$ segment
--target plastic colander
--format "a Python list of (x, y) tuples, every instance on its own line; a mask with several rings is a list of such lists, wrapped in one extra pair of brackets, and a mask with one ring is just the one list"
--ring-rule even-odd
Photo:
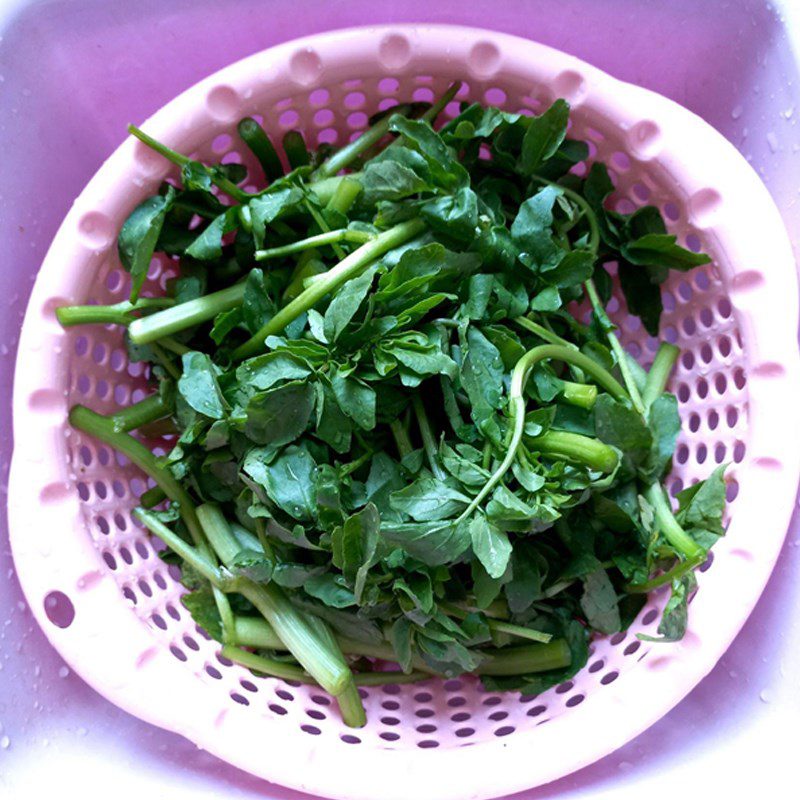
[[(19, 348), (14, 399), (15, 448), (9, 495), (11, 542), (19, 579), (39, 624), (70, 666), (108, 699), (143, 719), (182, 734), (217, 756), (258, 776), (319, 795), (356, 800), (427, 798), (462, 800), (492, 797), (551, 781), (614, 750), (665, 714), (714, 666), (750, 613), (773, 567), (789, 520), (800, 466), (798, 418), (797, 287), (790, 246), (773, 203), (757, 176), (733, 147), (699, 118), (663, 97), (619, 81), (566, 54), (510, 35), (450, 26), (396, 26), (345, 30), (291, 42), (247, 58), (192, 87), (142, 125), (146, 131), (175, 148), (203, 159), (243, 162), (260, 174), (235, 134), (237, 120), (254, 115), (274, 137), (298, 127), (309, 144), (347, 142), (367, 125), (368, 116), (401, 100), (431, 100), (457, 78), (465, 81), (458, 98), (536, 114), (559, 96), (573, 104), (571, 136), (589, 141), (591, 156), (608, 162), (616, 185), (615, 206), (626, 213), (647, 202), (658, 206), (683, 245), (709, 252), (714, 263), (665, 283), (662, 335), (683, 350), (670, 387), (679, 400), (683, 425), (668, 486), (672, 493), (707, 475), (717, 463), (729, 462), (729, 529), (700, 573), (686, 637), (676, 645), (641, 643), (635, 633), (654, 630), (665, 596), (653, 595), (629, 632), (594, 640), (589, 665), (573, 680), (536, 697), (484, 691), (473, 678), (362, 689), (369, 724), (359, 731), (344, 727), (329, 698), (316, 688), (258, 676), (222, 658), (180, 603), (181, 586), (129, 515), (147, 481), (127, 460), (67, 425), (67, 409), (76, 402), (107, 412), (145, 396), (143, 365), (128, 362), (118, 327), (60, 329), (53, 312), (61, 304), (121, 301), (128, 292), (116, 251), (115, 236), (128, 213), (174, 171), (166, 161), (131, 138), (124, 142), (86, 187), (63, 223), (41, 268), (26, 315)], [(646, 366), (657, 344), (614, 298), (609, 309), (627, 349)], [(161, 292), (175, 265), (154, 260), (146, 289)]]

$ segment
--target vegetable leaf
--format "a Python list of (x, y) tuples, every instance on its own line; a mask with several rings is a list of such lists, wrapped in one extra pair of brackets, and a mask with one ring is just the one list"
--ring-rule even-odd
[(530, 175), (536, 172), (543, 163), (554, 155), (564, 140), (566, 135), (569, 112), (569, 105), (562, 99), (558, 99), (542, 115), (532, 118), (522, 142), (521, 165), (524, 174)]
[(580, 602), (583, 611), (590, 625), (595, 629), (606, 634), (616, 633), (620, 628), (620, 613), (616, 593), (605, 570), (599, 569), (589, 574), (583, 581), (583, 591)]
[(512, 547), (506, 533), (490, 522), (481, 514), (477, 514), (470, 523), (469, 530), (473, 551), (490, 576), (495, 579), (500, 577), (505, 573), (511, 555)]
[(158, 239), (167, 214), (173, 206), (175, 199), (175, 190), (170, 185), (165, 195), (156, 195), (140, 203), (131, 213), (122, 227), (118, 239), (118, 249), (122, 265), (131, 275), (132, 280), (130, 302), (135, 304), (147, 275)]
[(182, 356), (183, 372), (178, 382), (178, 391), (185, 401), (197, 412), (213, 419), (222, 419), (225, 415), (225, 402), (218, 384), (219, 371), (204, 352), (188, 352)]

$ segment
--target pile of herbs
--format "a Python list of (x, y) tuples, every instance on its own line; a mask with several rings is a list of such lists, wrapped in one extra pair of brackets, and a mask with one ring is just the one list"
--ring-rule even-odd
[[(433, 106), (401, 105), (376, 118), (361, 138), (339, 150), (308, 151), (299, 132), (289, 132), (277, 148), (255, 120), (243, 119), (237, 130), (264, 173), (248, 177), (241, 163), (202, 165), (131, 128), (133, 134), (180, 168), (180, 177), (135, 208), (119, 233), (119, 255), (131, 281), (130, 300), (116, 305), (61, 308), (62, 324), (123, 324), (131, 359), (148, 363), (154, 394), (108, 417), (75, 406), (71, 424), (121, 450), (153, 479), (135, 515), (170, 548), (161, 557), (181, 565), (185, 604), (199, 625), (223, 644), (222, 655), (262, 673), (319, 684), (337, 697), (348, 725), (366, 721), (356, 685), (475, 673), (488, 688), (535, 694), (574, 675), (585, 664), (590, 636), (626, 630), (656, 586), (672, 591), (659, 627), (660, 642), (682, 638), (697, 567), (723, 531), (724, 468), (679, 494), (675, 513), (662, 486), (680, 427), (676, 398), (664, 390), (678, 350), (663, 342), (647, 373), (622, 349), (605, 309), (613, 288), (607, 265), (615, 261), (628, 310), (657, 335), (661, 305), (659, 286), (671, 270), (687, 271), (709, 259), (679, 247), (654, 206), (623, 215), (606, 207), (614, 187), (604, 164), (594, 163), (580, 178), (572, 168), (589, 157), (586, 143), (567, 138), (568, 104), (561, 99), (536, 118), (463, 103), (460, 114), (436, 131), (432, 123), (458, 86)], [(167, 255), (175, 273), (163, 298), (141, 292), (154, 254)], [(568, 307), (586, 300), (593, 310), (590, 324), (579, 323)], [(263, 181), (266, 189), (248, 194), (242, 184)], [(169, 453), (157, 458), (150, 447), (167, 442)]]

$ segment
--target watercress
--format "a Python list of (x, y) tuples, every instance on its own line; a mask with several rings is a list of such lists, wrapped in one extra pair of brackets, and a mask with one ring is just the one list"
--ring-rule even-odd
[[(361, 137), (337, 152), (309, 152), (299, 131), (275, 143), (253, 118), (242, 119), (237, 131), (260, 165), (252, 176), (238, 164), (201, 165), (132, 127), (130, 132), (180, 168), (180, 174), (132, 210), (118, 237), (120, 261), (130, 275), (130, 300), (112, 305), (59, 308), (61, 323), (123, 325), (131, 359), (147, 363), (154, 394), (108, 418), (75, 406), (71, 424), (117, 448), (155, 480), (135, 514), (168, 548), (161, 556), (182, 566), (186, 607), (200, 626), (223, 644), (222, 654), (259, 672), (318, 684), (337, 697), (346, 723), (359, 726), (366, 721), (356, 685), (474, 672), (491, 688), (537, 693), (572, 676), (586, 663), (590, 636), (624, 631), (659, 585), (671, 592), (659, 630), (661, 641), (683, 636), (696, 568), (724, 530), (724, 467), (680, 494), (676, 513), (663, 489), (680, 425), (677, 402), (665, 389), (678, 349), (663, 343), (647, 372), (626, 354), (604, 309), (613, 288), (607, 265), (614, 263), (628, 308), (655, 335), (662, 310), (659, 287), (671, 270), (688, 270), (709, 260), (680, 246), (653, 206), (626, 215), (610, 209), (614, 186), (603, 163), (593, 163), (584, 176), (572, 168), (589, 156), (586, 144), (568, 138), (569, 105), (561, 99), (535, 118), (469, 104), (439, 129), (433, 123), (458, 90), (456, 84), (434, 106), (403, 105), (379, 116)], [(145, 280), (153, 254), (162, 254), (170, 276), (165, 298)], [(590, 325), (573, 318), (569, 306), (586, 298), (593, 310)], [(156, 457), (144, 443), (163, 437), (167, 456)], [(368, 659), (394, 662), (400, 671), (374, 671)], [(278, 153), (283, 148), (291, 171), (284, 173)]]

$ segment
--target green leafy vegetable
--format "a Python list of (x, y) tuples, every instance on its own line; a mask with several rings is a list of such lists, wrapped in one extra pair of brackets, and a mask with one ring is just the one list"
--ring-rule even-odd
[(165, 219), (175, 200), (176, 194), (174, 187), (170, 186), (164, 195), (157, 195), (147, 199), (137, 206), (127, 219), (119, 234), (118, 241), (118, 250), (123, 267), (131, 274), (132, 284), (129, 302), (135, 303), (148, 272)]
[[(535, 117), (469, 104), (437, 131), (434, 117), (458, 92), (457, 84), (432, 107), (396, 106), (345, 148), (310, 152), (298, 131), (284, 135), (281, 145), (250, 117), (239, 122), (238, 133), (261, 167), (253, 177), (239, 164), (202, 164), (170, 149), (134, 127), (130, 132), (180, 168), (180, 176), (134, 208), (117, 237), (121, 261), (131, 275), (131, 297), (123, 304), (58, 309), (62, 324), (123, 324), (132, 357), (147, 364), (155, 390), (150, 397), (107, 418), (76, 406), (71, 424), (115, 447), (156, 482), (135, 514), (170, 548), (162, 557), (181, 566), (188, 612), (233, 658), (283, 678), (314, 681), (336, 696), (347, 724), (364, 724), (355, 681), (379, 682), (365, 658), (396, 662), (408, 676), (478, 673), (487, 688), (536, 694), (575, 675), (587, 662), (590, 637), (628, 629), (653, 590), (670, 591), (657, 639), (672, 642), (684, 635), (696, 568), (725, 530), (725, 467), (680, 493), (676, 512), (663, 488), (681, 426), (677, 400), (665, 390), (678, 348), (663, 343), (647, 372), (624, 351), (606, 310), (614, 286), (607, 263), (614, 261), (628, 308), (656, 336), (662, 309), (660, 287), (670, 274), (707, 263), (708, 256), (682, 248), (653, 206), (622, 215), (608, 205), (614, 187), (603, 164), (569, 172), (589, 157), (586, 143), (568, 139), (569, 105), (562, 99)], [(153, 258), (168, 258), (176, 273), (163, 298), (139, 297)], [(159, 458), (131, 432), (167, 437), (171, 450)], [(572, 303), (586, 299), (592, 310), (588, 325), (572, 318)]]

